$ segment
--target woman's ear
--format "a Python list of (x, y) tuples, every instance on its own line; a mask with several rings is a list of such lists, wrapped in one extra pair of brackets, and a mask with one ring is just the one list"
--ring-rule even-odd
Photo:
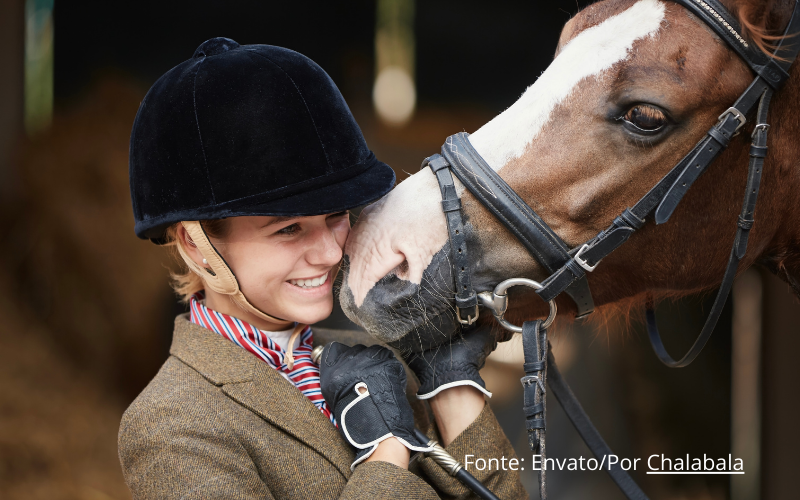
[(191, 238), (183, 224), (177, 224), (176, 243), (181, 246), (187, 256), (200, 267), (208, 267), (207, 263), (204, 262), (205, 259)]

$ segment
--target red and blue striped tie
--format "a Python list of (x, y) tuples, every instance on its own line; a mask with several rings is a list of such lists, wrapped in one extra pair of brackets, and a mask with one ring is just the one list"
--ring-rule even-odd
[(273, 368), (286, 374), (291, 382), (336, 426), (335, 418), (321, 394), (318, 365), (312, 361), (311, 354), (313, 347), (313, 335), (310, 327), (306, 326), (300, 334), (300, 344), (293, 352), (293, 366), (287, 363), (287, 353), (264, 332), (250, 324), (228, 315), (207, 308), (202, 302), (205, 295), (201, 292), (193, 295), (190, 301), (190, 321), (200, 326), (208, 329), (235, 343), (268, 364)]

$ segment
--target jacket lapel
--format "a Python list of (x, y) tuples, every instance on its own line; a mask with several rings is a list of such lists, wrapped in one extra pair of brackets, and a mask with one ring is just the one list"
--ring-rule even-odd
[(223, 389), (225, 393), (266, 420), (298, 439), (322, 455), (341, 471), (348, 479), (351, 475), (350, 466), (355, 456), (336, 428), (319, 409), (288, 381), (281, 376), (278, 372), (255, 358), (252, 381), (224, 385)]
[(240, 347), (211, 331), (189, 322), (185, 315), (176, 317), (176, 327), (170, 353), (196, 370), (213, 384), (220, 386), (227, 395), (259, 416), (302, 442), (327, 459), (348, 479), (351, 474), (350, 467), (355, 455), (337, 430), (319, 409), (277, 371)]

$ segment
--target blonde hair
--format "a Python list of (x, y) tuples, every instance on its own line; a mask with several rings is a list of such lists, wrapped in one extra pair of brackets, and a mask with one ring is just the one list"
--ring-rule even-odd
[[(169, 247), (175, 258), (179, 263), (180, 269), (176, 271), (170, 271), (170, 284), (174, 291), (179, 296), (181, 303), (188, 303), (193, 295), (205, 289), (205, 283), (203, 277), (191, 270), (180, 255), (177, 246), (184, 244), (177, 236), (179, 223), (175, 223), (167, 229), (165, 236), (167, 241), (164, 246)], [(228, 233), (228, 225), (226, 219), (217, 219), (215, 220), (201, 221), (202, 226), (209, 238), (222, 238)]]

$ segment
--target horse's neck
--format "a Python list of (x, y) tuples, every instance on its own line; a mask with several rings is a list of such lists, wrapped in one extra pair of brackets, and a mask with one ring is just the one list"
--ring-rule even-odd
[(791, 77), (784, 87), (776, 94), (770, 107), (768, 120), (771, 126), (768, 141), (769, 150), (765, 165), (764, 191), (759, 200), (755, 215), (756, 225), (761, 224), (766, 231), (762, 233), (767, 240), (759, 257), (759, 261), (791, 286), (800, 298), (800, 204), (798, 200), (800, 196), (800, 121), (797, 117), (800, 110), (800, 60), (791, 67)]

